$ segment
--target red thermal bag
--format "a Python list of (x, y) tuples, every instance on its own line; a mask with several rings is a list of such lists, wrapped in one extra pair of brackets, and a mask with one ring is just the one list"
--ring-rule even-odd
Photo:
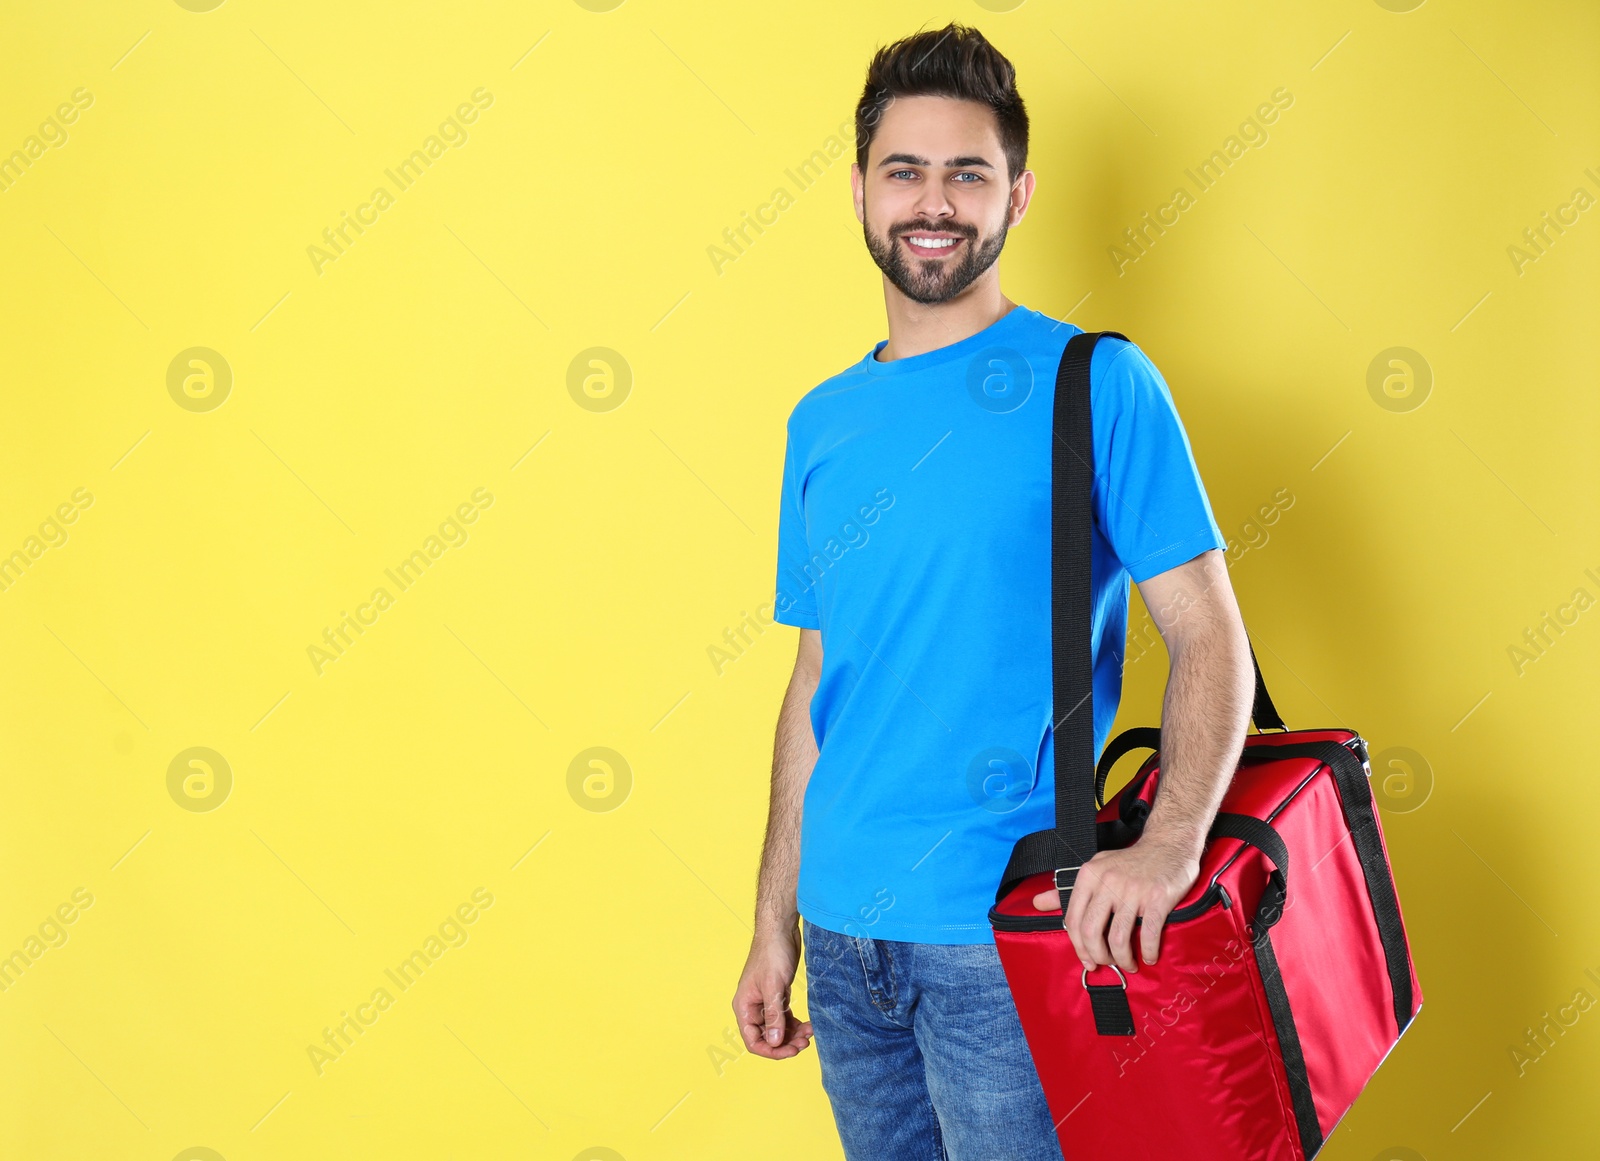
[[(1053, 702), (1062, 717), (1055, 724), (1056, 827), (1024, 836), (1015, 846), (989, 914), (997, 948), (1068, 1161), (1183, 1159), (1187, 1161), (1310, 1161), (1419, 1010), (1422, 1002), (1373, 796), (1365, 741), (1350, 729), (1286, 730), (1256, 666), (1255, 726), (1251, 733), (1207, 839), (1196, 882), (1165, 921), (1158, 960), (1127, 976), (1112, 966), (1085, 973), (1057, 912), (1040, 912), (1031, 899), (1054, 885), (1066, 900), (1079, 869), (1095, 852), (1135, 844), (1161, 784), (1160, 730), (1140, 727), (1117, 736), (1095, 763), (1088, 633), (1092, 460), (1089, 371), (1096, 332), (1069, 339), (1058, 373), (1053, 420), (1052, 542)], [(1121, 791), (1097, 811), (1112, 764), (1139, 748), (1155, 750)]]

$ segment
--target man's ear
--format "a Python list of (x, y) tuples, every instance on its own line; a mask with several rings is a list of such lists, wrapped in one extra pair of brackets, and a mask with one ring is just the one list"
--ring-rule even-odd
[(1036, 184), (1035, 174), (1030, 170), (1024, 170), (1012, 187), (1010, 194), (1008, 228), (1013, 228), (1020, 224), (1030, 203)]
[(855, 212), (858, 222), (864, 224), (864, 180), (859, 163), (852, 162), (851, 171), (852, 194)]

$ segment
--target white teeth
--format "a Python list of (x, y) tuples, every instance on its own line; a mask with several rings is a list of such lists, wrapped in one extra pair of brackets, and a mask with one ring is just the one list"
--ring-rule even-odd
[(948, 238), (923, 238), (912, 236), (907, 239), (922, 248), (945, 248), (953, 245), (960, 239)]

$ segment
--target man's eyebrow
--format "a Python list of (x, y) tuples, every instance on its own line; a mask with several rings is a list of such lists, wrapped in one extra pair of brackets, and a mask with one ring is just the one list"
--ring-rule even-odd
[[(945, 168), (986, 168), (994, 171), (994, 166), (980, 155), (970, 155), (951, 158), (945, 162)], [(932, 164), (927, 158), (907, 153), (894, 153), (888, 155), (880, 161), (879, 168), (893, 164), (927, 166)]]

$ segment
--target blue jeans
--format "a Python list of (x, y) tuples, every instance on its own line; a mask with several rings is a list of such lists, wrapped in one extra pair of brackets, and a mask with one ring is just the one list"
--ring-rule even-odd
[(848, 1161), (1061, 1161), (1062, 1156), (1044, 1096), (994, 944), (946, 945), (872, 939), (834, 932), (802, 920), (808, 1008), (825, 1088)]

